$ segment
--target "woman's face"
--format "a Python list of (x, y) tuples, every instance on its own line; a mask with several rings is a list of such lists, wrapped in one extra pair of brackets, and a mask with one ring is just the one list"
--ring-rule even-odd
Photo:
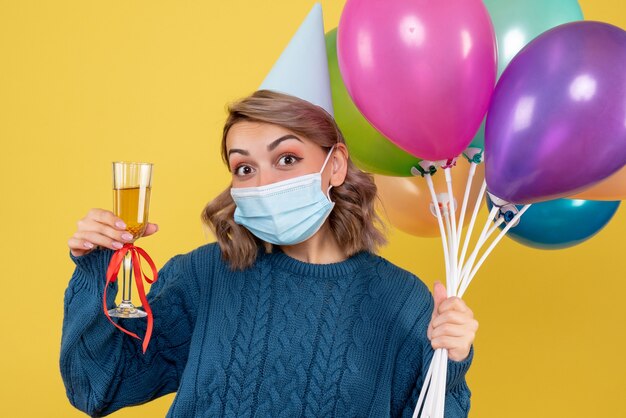
[[(234, 124), (230, 129), (226, 138), (226, 145), (229, 167), (232, 177), (232, 187), (257, 187), (303, 175), (314, 173), (320, 171), (327, 155), (325, 150), (311, 140), (295, 134), (287, 129), (277, 125), (255, 122), (244, 121)], [(324, 191), (329, 186), (331, 161), (329, 160), (322, 175), (322, 186)]]

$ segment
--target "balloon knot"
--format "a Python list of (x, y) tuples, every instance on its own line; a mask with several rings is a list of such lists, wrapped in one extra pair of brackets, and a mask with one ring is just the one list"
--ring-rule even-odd
[(437, 168), (433, 165), (429, 165), (426, 169), (421, 166), (419, 164), (413, 167), (412, 166), (411, 173), (415, 176), (419, 175), (423, 178), (426, 174), (433, 175), (437, 172)]
[(516, 214), (512, 211), (508, 210), (510, 211), (507, 211), (503, 214), (505, 222), (509, 223), (510, 222), (512, 221)]
[(453, 167), (456, 166), (456, 158), (452, 158), (445, 161), (445, 162), (441, 167), (445, 170)]
[(484, 150), (476, 147), (472, 147), (467, 149), (466, 150), (463, 154), (463, 155), (467, 160), (470, 163), (479, 164), (483, 162), (483, 156)]

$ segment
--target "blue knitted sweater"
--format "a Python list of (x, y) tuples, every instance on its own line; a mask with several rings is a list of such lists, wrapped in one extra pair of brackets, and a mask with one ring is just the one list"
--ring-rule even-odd
[[(143, 355), (140, 341), (126, 335), (109, 323), (102, 311), (102, 297), (106, 269), (113, 251), (100, 248), (77, 258), (70, 255), (76, 266), (65, 295), (60, 367), (69, 400), (76, 407), (92, 416), (104, 416), (125, 406), (140, 404), (168, 393), (177, 392), (167, 417), (411, 417), (426, 372), (434, 352), (426, 335), (433, 308), (433, 298), (426, 285), (414, 275), (369, 252), (360, 252), (341, 262), (329, 264), (310, 264), (291, 258), (279, 249), (270, 254), (260, 251), (254, 265), (244, 271), (231, 271), (223, 259), (218, 244), (212, 243), (173, 257), (163, 266), (147, 297), (154, 313), (154, 333), (147, 352)], [(466, 417), (470, 407), (470, 391), (464, 378), (473, 358), (473, 346), (468, 358), (460, 363), (449, 359), (445, 417)], [(129, 330), (144, 336), (146, 319), (122, 319), (120, 323)], [(109, 303), (113, 305), (117, 287), (115, 282), (108, 291)]]

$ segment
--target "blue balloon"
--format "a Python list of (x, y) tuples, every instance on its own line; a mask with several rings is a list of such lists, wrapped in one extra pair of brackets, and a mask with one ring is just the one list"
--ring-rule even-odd
[[(581, 243), (594, 236), (610, 221), (620, 205), (620, 201), (602, 201), (567, 199), (557, 199), (533, 204), (521, 217), (518, 225), (510, 229), (507, 236), (520, 243), (527, 246), (542, 249), (561, 249), (571, 247)], [(487, 198), (488, 208), (492, 208), (492, 202)], [(523, 206), (517, 206), (519, 210)]]

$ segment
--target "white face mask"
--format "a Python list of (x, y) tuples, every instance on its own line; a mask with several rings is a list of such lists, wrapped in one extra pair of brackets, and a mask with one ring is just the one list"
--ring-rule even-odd
[(231, 188), (231, 195), (237, 207), (234, 214), (235, 223), (245, 226), (249, 231), (262, 240), (277, 245), (292, 245), (300, 243), (310, 238), (320, 229), (334, 207), (335, 203), (330, 201), (328, 193), (332, 186), (328, 187), (327, 194), (322, 193), (321, 184), (321, 175), (334, 149), (333, 144), (320, 171), (316, 173), (304, 175), (258, 187), (236, 188)]

